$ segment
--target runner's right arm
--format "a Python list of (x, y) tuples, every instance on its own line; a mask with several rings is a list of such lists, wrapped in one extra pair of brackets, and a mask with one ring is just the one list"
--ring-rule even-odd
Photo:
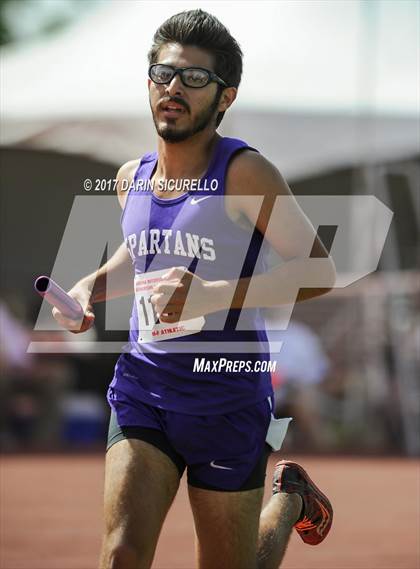
[[(61, 326), (75, 333), (85, 332), (93, 325), (95, 318), (93, 307), (94, 303), (132, 294), (133, 290), (133, 272), (132, 263), (126, 246), (123, 242), (112, 257), (99, 269), (81, 279), (69, 290), (68, 294), (78, 301), (84, 309), (85, 314), (81, 327), (80, 323), (65, 317), (55, 306), (52, 311), (53, 316)], [(139, 160), (133, 160), (123, 165), (117, 173), (117, 190), (118, 200), (123, 210), (124, 206), (129, 187), (132, 182)], [(107, 286), (107, 277), (112, 274), (112, 279), (108, 279), (112, 284)]]

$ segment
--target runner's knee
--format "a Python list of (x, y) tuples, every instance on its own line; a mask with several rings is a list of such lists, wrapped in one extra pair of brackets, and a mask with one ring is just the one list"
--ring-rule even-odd
[(153, 558), (153, 553), (145, 546), (143, 549), (141, 546), (119, 540), (115, 541), (110, 539), (105, 541), (104, 548), (104, 554), (102, 558), (102, 563), (100, 569), (133, 569), (139, 567), (145, 569), (150, 566)]

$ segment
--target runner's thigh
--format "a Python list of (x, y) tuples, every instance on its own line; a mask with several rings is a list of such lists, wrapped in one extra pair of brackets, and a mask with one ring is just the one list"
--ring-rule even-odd
[(157, 542), (164, 520), (178, 489), (180, 477), (178, 469), (169, 457), (157, 448), (146, 442), (134, 439), (124, 439), (114, 444), (108, 451), (106, 457), (104, 502), (105, 530), (100, 565), (101, 569), (133, 568), (133, 569), (150, 567), (155, 551)]
[(189, 497), (193, 514), (197, 539), (196, 547), (199, 569), (255, 569), (257, 565), (257, 548), (259, 521), (263, 498), (264, 488), (235, 492), (217, 491), (188, 486)]

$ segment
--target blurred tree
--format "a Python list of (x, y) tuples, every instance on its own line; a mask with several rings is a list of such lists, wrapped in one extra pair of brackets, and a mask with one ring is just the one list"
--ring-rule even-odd
[(14, 0), (0, 0), (0, 45), (8, 44), (11, 40), (11, 35), (7, 24), (4, 17), (5, 10), (5, 6)]
[(0, 0), (0, 45), (27, 40), (37, 36), (53, 33), (61, 29), (74, 20), (82, 16), (86, 11), (95, 6), (105, 2), (105, 0)]

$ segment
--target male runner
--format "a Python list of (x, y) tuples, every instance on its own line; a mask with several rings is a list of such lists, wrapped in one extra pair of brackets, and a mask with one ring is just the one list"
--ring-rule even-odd
[[(198, 9), (171, 16), (156, 32), (149, 55), (149, 99), (158, 138), (158, 151), (123, 165), (118, 174), (124, 243), (101, 269), (79, 281), (69, 292), (86, 310), (80, 333), (94, 324), (93, 303), (127, 293), (126, 285), (105, 291), (106, 276), (135, 278), (135, 296), (130, 328), (130, 349), (119, 357), (107, 396), (112, 409), (106, 460), (105, 497), (105, 528), (100, 568), (129, 569), (150, 567), (165, 517), (176, 494), (183, 471), (187, 468), (189, 497), (195, 523), (198, 568), (206, 569), (276, 568), (280, 564), (293, 526), (305, 542), (316, 545), (326, 537), (332, 522), (332, 506), (299, 465), (281, 460), (275, 467), (272, 498), (261, 513), (266, 464), (269, 453), (279, 447), (266, 438), (273, 420), (270, 372), (258, 370), (259, 363), (269, 360), (264, 325), (258, 308), (295, 302), (295, 287), (308, 270), (308, 253), (303, 244), (313, 242), (311, 257), (322, 257), (324, 274), (334, 283), (334, 267), (312, 226), (298, 206), (282, 176), (272, 164), (241, 140), (221, 137), (215, 130), (235, 99), (242, 74), (242, 53), (236, 41), (216, 18)], [(268, 272), (262, 252), (269, 243), (287, 262)], [(300, 289), (298, 302), (327, 292), (330, 287)], [(274, 224), (270, 222), (277, 196), (286, 196)], [(54, 309), (54, 317), (64, 326), (75, 331), (76, 325)], [(262, 90), (271, 88), (269, 78), (259, 78)], [(217, 353), (207, 353), (202, 347), (214, 343)], [(215, 369), (223, 356), (231, 366)], [(228, 351), (235, 342), (242, 353)], [(169, 181), (176, 185), (177, 191), (167, 191)], [(150, 292), (144, 281), (153, 278)], [(249, 366), (244, 370), (239, 363), (246, 359)], [(193, 370), (202, 356), (202, 368)], [(141, 185), (150, 191), (137, 191)]]

